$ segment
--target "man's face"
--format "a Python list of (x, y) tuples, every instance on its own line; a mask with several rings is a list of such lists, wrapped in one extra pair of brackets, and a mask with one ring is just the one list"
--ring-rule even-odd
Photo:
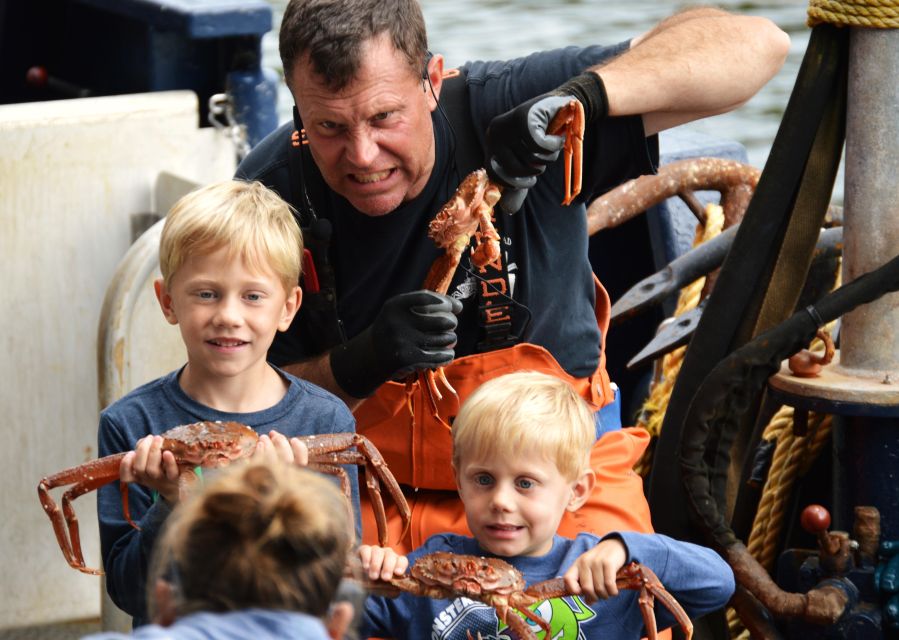
[[(436, 106), (436, 100), (428, 86), (393, 46), (385, 34), (370, 40), (365, 47), (362, 65), (355, 78), (341, 92), (333, 93), (315, 72), (305, 57), (296, 64), (290, 83), (293, 95), (308, 138), (311, 153), (329, 187), (347, 199), (356, 209), (370, 216), (384, 215), (420, 194), (427, 182), (434, 164), (434, 140), (431, 113)], [(438, 96), (442, 58), (435, 56), (428, 67), (438, 70), (432, 76)]]

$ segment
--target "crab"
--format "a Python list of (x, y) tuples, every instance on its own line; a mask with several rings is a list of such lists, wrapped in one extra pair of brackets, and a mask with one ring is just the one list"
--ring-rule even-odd
[[(388, 544), (386, 518), (380, 492), (380, 483), (385, 483), (392, 498), (398, 506), (406, 529), (410, 524), (411, 512), (399, 486), (376, 447), (366, 437), (353, 433), (337, 433), (299, 437), (307, 446), (309, 453), (308, 468), (338, 477), (350, 508), (350, 483), (346, 473), (338, 464), (362, 465), (368, 491), (375, 509), (380, 545)], [(74, 499), (118, 479), (121, 462), (127, 451), (91, 461), (45, 477), (38, 483), (39, 500), (51, 521), (61, 552), (71, 567), (88, 574), (101, 575), (102, 570), (86, 567), (81, 547), (78, 521), (72, 503)], [(188, 495), (197, 477), (193, 472), (194, 467), (213, 468), (226, 466), (234, 461), (249, 457), (257, 447), (258, 435), (250, 426), (235, 422), (217, 422), (205, 421), (175, 427), (161, 434), (164, 439), (163, 449), (173, 453), (180, 469), (179, 492), (182, 498)], [(123, 483), (121, 490), (123, 513), (133, 528), (140, 529), (129, 515), (127, 486)], [(60, 508), (49, 494), (52, 489), (73, 484), (63, 495)]]
[(565, 107), (559, 110), (548, 128), (548, 133), (554, 135), (565, 135), (563, 153), (565, 184), (565, 194), (562, 204), (568, 206), (580, 192), (582, 185), (582, 166), (583, 140), (585, 128), (585, 114), (583, 105), (578, 99), (572, 99)]
[[(482, 268), (500, 258), (500, 237), (493, 223), (493, 211), (502, 194), (502, 186), (490, 180), (485, 169), (478, 169), (467, 175), (447, 203), (443, 205), (429, 225), (429, 237), (445, 252), (434, 261), (422, 287), (446, 295), (464, 250), (469, 246), (471, 238), (476, 238), (471, 254), (472, 267)], [(563, 205), (568, 205), (580, 193), (582, 185), (582, 153), (585, 122), (583, 106), (577, 99), (573, 99), (553, 117), (547, 133), (566, 136), (563, 151), (565, 178)], [(436, 402), (442, 400), (445, 392), (458, 397), (442, 369), (423, 371), (417, 377), (427, 389), (432, 414), (439, 418)]]
[[(537, 640), (536, 635), (522, 616), (533, 622), (549, 635), (551, 626), (531, 609), (533, 605), (548, 599), (573, 595), (560, 577), (526, 586), (523, 576), (513, 566), (501, 559), (441, 552), (435, 552), (420, 557), (409, 569), (406, 575), (388, 580), (367, 581), (366, 586), (371, 591), (391, 597), (403, 592), (423, 597), (445, 599), (461, 596), (487, 604), (495, 609), (498, 617), (520, 640)], [(654, 613), (654, 598), (658, 598), (674, 616), (688, 640), (692, 639), (693, 627), (689, 617), (678, 602), (664, 587), (653, 571), (637, 562), (630, 562), (617, 572), (616, 583), (619, 589), (640, 590), (639, 603), (649, 640), (657, 639), (657, 630)]]

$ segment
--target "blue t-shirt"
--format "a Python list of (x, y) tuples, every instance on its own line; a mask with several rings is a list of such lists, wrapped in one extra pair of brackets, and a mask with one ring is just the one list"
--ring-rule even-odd
[[(646, 138), (640, 116), (606, 119), (588, 126), (584, 150), (582, 195), (570, 206), (562, 206), (563, 162), (551, 164), (530, 191), (521, 210), (512, 216), (495, 212), (511, 289), (512, 333), (524, 341), (545, 347), (569, 374), (580, 378), (593, 374), (599, 360), (600, 337), (594, 314), (595, 294), (592, 269), (588, 257), (585, 203), (628, 179), (653, 172), (657, 158), (656, 137)], [(337, 310), (345, 335), (351, 338), (372, 324), (386, 298), (421, 288), (430, 267), (441, 251), (428, 238), (428, 224), (462, 180), (454, 155), (455, 133), (439, 109), (432, 114), (436, 153), (434, 169), (421, 194), (387, 215), (374, 217), (358, 212), (348, 201), (325, 187), (322, 195), (310, 190), (318, 216), (330, 220), (332, 229), (329, 256), (336, 278)], [(465, 65), (472, 121), (483, 146), (483, 133), (492, 119), (532, 97), (548, 92), (578, 73), (627, 49), (628, 42), (611, 47), (570, 47), (503, 62), (472, 62)], [(297, 206), (299, 186), (291, 183), (288, 170), (288, 152), (293, 124), (289, 122), (260, 142), (238, 168), (237, 178), (261, 181)], [(464, 302), (457, 327), (456, 357), (474, 354), (482, 337), (476, 291), (481, 285), (465, 254), (448, 293)], [(274, 364), (282, 364), (325, 351), (335, 345), (322, 343), (323, 332), (299, 329), (310, 308), (305, 302), (289, 331), (278, 335), (268, 355)]]
[[(505, 638), (506, 625), (499, 621), (493, 607), (464, 597), (449, 599), (429, 599), (404, 593), (396, 598), (369, 596), (366, 601), (362, 637), (390, 637), (396, 640), (430, 638), (434, 640), (464, 640), (480, 633), (485, 640)], [(710, 549), (657, 534), (613, 533), (627, 546), (628, 562), (637, 561), (654, 571), (668, 591), (678, 600), (691, 619), (723, 607), (733, 593), (735, 586), (732, 570), (720, 556)], [(530, 607), (552, 626), (550, 636), (555, 640), (581, 640), (585, 638), (630, 639), (641, 637), (644, 632), (637, 590), (620, 590), (618, 596), (588, 604), (576, 595), (545, 600)], [(551, 550), (545, 556), (502, 558), (521, 572), (527, 585), (561, 576), (581, 554), (595, 546), (601, 539), (583, 532), (573, 539), (556, 536)], [(452, 534), (441, 534), (429, 538), (422, 547), (409, 554), (410, 564), (424, 554), (440, 551), (481, 556), (491, 556), (480, 548), (474, 538)], [(655, 613), (659, 630), (670, 626), (676, 622), (662, 603), (656, 599)], [(532, 622), (528, 622), (536, 632), (541, 630)]]
[[(160, 434), (176, 426), (201, 421), (237, 421), (248, 425), (261, 435), (274, 430), (288, 437), (355, 431), (355, 421), (347, 406), (331, 393), (315, 385), (278, 370), (289, 385), (284, 397), (271, 408), (251, 413), (229, 413), (216, 410), (194, 401), (179, 387), (178, 370), (133, 390), (101, 412), (98, 434), (98, 449), (101, 456), (130, 451), (136, 446), (138, 440), (150, 434)], [(149, 558), (162, 524), (171, 511), (165, 500), (154, 501), (151, 491), (137, 484), (129, 485), (128, 503), (131, 517), (141, 528), (137, 531), (125, 520), (118, 482), (100, 488), (98, 492), (98, 512), (101, 548), (108, 592), (113, 601), (122, 609), (133, 616), (135, 626), (146, 623), (145, 590)], [(357, 538), (359, 533), (357, 467), (350, 465), (345, 468), (350, 480), (354, 508), (357, 514)]]
[(281, 610), (247, 609), (247, 610), (218, 613), (199, 612), (179, 619), (169, 627), (147, 625), (136, 629), (130, 634), (107, 632), (86, 636), (81, 640), (248, 640), (282, 640), (288, 638), (308, 640), (331, 640), (321, 619), (306, 614)]

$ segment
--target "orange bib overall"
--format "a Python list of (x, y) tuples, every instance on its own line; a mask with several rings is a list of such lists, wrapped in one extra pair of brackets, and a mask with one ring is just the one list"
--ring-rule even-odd
[[(419, 546), (431, 535), (443, 532), (471, 535), (466, 523), (463, 506), (458, 496), (452, 466), (452, 445), (449, 425), (455, 409), (455, 401), (437, 401), (439, 419), (431, 411), (426, 387), (417, 380), (412, 383), (387, 382), (356, 409), (357, 431), (370, 439), (381, 452), (398, 482), (402, 484), (412, 512), (412, 524), (406, 536), (401, 541), (402, 525), (395, 507), (386, 500), (390, 542), (397, 552), (406, 553)], [(586, 504), (575, 512), (565, 512), (558, 534), (572, 538), (580, 531), (602, 535), (611, 530), (652, 531), (648, 505), (643, 492), (642, 478), (632, 469), (650, 442), (649, 434), (643, 429), (630, 428), (606, 433), (593, 446), (590, 465), (596, 474), (596, 486)], [(596, 317), (602, 338), (599, 366), (589, 378), (572, 378), (545, 348), (526, 343), (494, 351), (460, 357), (444, 368), (447, 379), (458, 394), (460, 404), (483, 382), (507, 373), (523, 370), (540, 371), (568, 381), (587, 400), (598, 409), (614, 401), (614, 393), (606, 370), (604, 345), (610, 310), (609, 295), (596, 279)], [(363, 543), (377, 544), (375, 520), (366, 492), (362, 491)]]

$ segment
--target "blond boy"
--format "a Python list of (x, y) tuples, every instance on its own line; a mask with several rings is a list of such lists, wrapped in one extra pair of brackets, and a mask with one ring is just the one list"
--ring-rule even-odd
[[(227, 181), (203, 187), (178, 201), (167, 216), (160, 242), (161, 278), (154, 283), (157, 298), (166, 321), (179, 327), (187, 353), (186, 365), (133, 391), (101, 412), (98, 436), (100, 455), (129, 451), (121, 465), (121, 480), (132, 483), (129, 493), (130, 513), (141, 529), (133, 529), (124, 518), (118, 485), (101, 488), (98, 501), (102, 551), (108, 591), (115, 603), (134, 617), (135, 627), (146, 622), (144, 590), (149, 555), (162, 524), (178, 499), (178, 469), (172, 452), (163, 451), (161, 433), (177, 425), (206, 420), (235, 421), (251, 425), (261, 436), (253, 457), (275, 457), (304, 466), (308, 451), (295, 436), (354, 431), (354, 419), (344, 404), (327, 391), (275, 368), (265, 358), (276, 333), (288, 329), (302, 301), (299, 283), (303, 240), (291, 210), (276, 194), (258, 183)], [(356, 469), (347, 468), (356, 494)]]
[[(593, 491), (600, 491), (589, 465), (589, 453), (595, 438), (594, 417), (584, 400), (563, 380), (537, 372), (519, 372), (498, 377), (482, 385), (464, 404), (453, 424), (453, 466), (471, 537), (448, 533), (433, 536), (406, 558), (382, 547), (360, 546), (360, 558), (370, 577), (386, 579), (403, 573), (421, 555), (437, 551), (499, 557), (516, 566), (529, 584), (562, 575), (573, 596), (541, 602), (532, 607), (552, 624), (553, 638), (639, 638), (644, 624), (636, 603), (637, 591), (617, 591), (615, 573), (629, 561), (638, 561), (655, 571), (692, 617), (723, 607), (735, 589), (730, 567), (713, 550), (654, 534), (615, 532), (601, 538), (584, 532), (572, 540), (555, 534), (564, 512), (576, 512)], [(404, 594), (395, 599), (372, 596), (367, 599), (363, 633), (377, 637), (450, 639), (465, 638), (467, 633), (496, 639), (505, 627), (490, 608), (466, 599), (432, 600)], [(666, 611), (657, 611), (660, 629), (674, 623)]]

